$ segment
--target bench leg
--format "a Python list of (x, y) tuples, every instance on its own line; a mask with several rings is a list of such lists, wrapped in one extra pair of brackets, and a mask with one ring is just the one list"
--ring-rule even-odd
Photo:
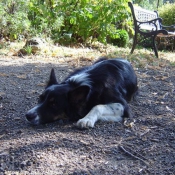
[(156, 56), (158, 59), (158, 54), (157, 47), (155, 41), (156, 36), (153, 36), (152, 38), (153, 48)]
[(131, 51), (131, 55), (133, 53), (137, 43), (137, 33), (135, 33), (134, 38), (133, 45)]

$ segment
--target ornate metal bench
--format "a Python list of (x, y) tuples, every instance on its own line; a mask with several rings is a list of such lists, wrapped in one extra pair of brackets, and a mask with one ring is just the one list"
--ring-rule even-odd
[[(142, 8), (137, 6), (132, 6), (134, 5), (130, 2), (128, 2), (128, 4), (131, 10), (134, 22), (135, 35), (134, 36), (133, 45), (131, 50), (131, 54), (133, 53), (135, 48), (137, 44), (140, 44), (139, 37), (139, 36), (144, 38), (142, 40), (143, 43), (146, 39), (150, 39), (152, 47), (155, 53), (156, 57), (158, 57), (158, 53), (156, 43), (155, 41), (158, 34), (165, 34), (163, 35), (174, 34), (175, 36), (175, 32), (173, 32), (175, 28), (175, 25), (169, 26), (163, 26), (162, 24), (162, 20), (158, 15), (157, 11), (154, 11), (146, 10)], [(173, 31), (167, 32), (169, 31), (165, 29), (170, 29)]]

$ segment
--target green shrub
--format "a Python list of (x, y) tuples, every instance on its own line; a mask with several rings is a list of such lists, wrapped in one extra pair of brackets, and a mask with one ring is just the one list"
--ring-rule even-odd
[[(61, 28), (61, 39), (66, 38), (63, 36), (67, 35), (66, 36), (71, 34), (71, 41), (77, 42), (81, 42), (85, 43), (89, 41), (97, 40), (103, 43), (107, 43), (107, 36), (110, 35), (110, 36), (115, 33), (115, 30), (110, 30), (117, 21), (122, 20), (127, 18), (128, 14), (127, 9), (126, 11), (127, 4), (127, 0), (118, 0), (120, 1), (112, 0), (87, 0), (75, 1), (69, 0), (65, 0), (60, 3), (59, 7), (63, 13), (62, 14), (64, 18), (64, 22), (62, 27)], [(68, 5), (69, 6), (69, 10), (67, 10)]]
[(60, 33), (61, 27), (63, 24), (63, 20), (64, 20), (59, 4), (63, 2), (57, 2), (57, 0), (49, 0), (51, 1), (45, 0), (30, 0), (29, 6), (28, 17), (31, 22), (31, 25), (33, 29), (33, 32), (38, 34), (41, 35), (41, 34), (47, 36), (51, 37), (52, 36), (60, 36)]
[(166, 0), (150, 0), (152, 1), (148, 0), (134, 0), (134, 4), (137, 4), (141, 7), (145, 9), (152, 10), (152, 11), (157, 10), (157, 4), (160, 8)]
[(164, 5), (160, 8), (159, 7), (158, 13), (159, 11), (159, 16), (163, 19), (162, 23), (164, 24), (162, 25), (170, 25), (175, 24), (175, 3), (172, 4), (168, 3)]
[(127, 31), (125, 30), (116, 30), (115, 36), (112, 36), (114, 37), (110, 39), (111, 41), (110, 42), (114, 45), (116, 45), (120, 47), (126, 47), (129, 41), (129, 36)]
[[(61, 44), (69, 44), (73, 42), (77, 43), (78, 42), (84, 43), (88, 42), (98, 41), (103, 43), (107, 43), (107, 37), (116, 39), (116, 24), (118, 22), (122, 23), (118, 29), (128, 29), (128, 25), (127, 20), (129, 12), (128, 11), (129, 8), (127, 4), (128, 0), (62, 0), (20, 0), (16, 1), (12, 0), (1, 0), (0, 5), (0, 27), (0, 33), (13, 39), (17, 39), (22, 35), (26, 37), (36, 36), (40, 36), (51, 37), (55, 42), (59, 42)], [(121, 22), (125, 20), (125, 23)]]
[(30, 29), (30, 23), (26, 9), (27, 2), (23, 0), (19, 0), (18, 2), (7, 0), (8, 1), (1, 2), (0, 5), (0, 16), (1, 16), (0, 20), (0, 24), (1, 28), (0, 27), (0, 32), (4, 37), (8, 36), (10, 40), (18, 39), (21, 35), (28, 35), (28, 33)]

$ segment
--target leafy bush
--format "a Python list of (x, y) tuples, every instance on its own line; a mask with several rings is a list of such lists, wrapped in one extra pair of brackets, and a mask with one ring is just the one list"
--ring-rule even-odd
[[(65, 36), (69, 36), (72, 38), (66, 38), (71, 41), (80, 42), (84, 42), (90, 41), (97, 40), (103, 43), (107, 43), (107, 36), (109, 35), (111, 36), (116, 33), (116, 28), (115, 31), (113, 27), (117, 21), (127, 18), (128, 13), (126, 10), (127, 4), (127, 0), (121, 0), (117, 1), (113, 0), (86, 0), (76, 1), (64, 0), (59, 7), (63, 13), (62, 14), (64, 18), (64, 22), (60, 32), (61, 36), (61, 39), (65, 40)], [(69, 5), (69, 11), (66, 10)]]
[(30, 21), (29, 21), (26, 9), (26, 6), (27, 4), (25, 0), (21, 0), (17, 2), (7, 0), (9, 1), (1, 2), (0, 5), (0, 17), (1, 15), (0, 22), (0, 27), (1, 25), (0, 33), (5, 37), (7, 36), (12, 40), (16, 39), (22, 35), (27, 35), (29, 31), (30, 27)]
[(114, 45), (116, 45), (120, 47), (126, 47), (129, 41), (129, 36), (127, 31), (125, 30), (117, 30), (115, 34), (115, 37), (114, 35), (112, 39), (111, 37), (111, 43)]
[(151, 10), (154, 11), (152, 10), (157, 10), (157, 4), (160, 8), (163, 4), (164, 2), (165, 4), (165, 0), (150, 0), (152, 1), (148, 0), (143, 0), (145, 1), (141, 0), (134, 0), (134, 4), (138, 4), (139, 6), (145, 9)]
[(1, 0), (0, 9), (0, 23), (1, 29), (0, 34), (16, 39), (22, 35), (29, 37), (30, 36), (43, 35), (47, 37), (51, 37), (54, 41), (63, 44), (69, 44), (72, 42), (79, 42), (83, 43), (90, 42), (97, 40), (103, 43), (107, 43), (107, 37), (116, 39), (117, 32), (116, 27), (117, 22), (121, 22), (125, 21), (125, 26), (121, 25), (118, 29), (127, 28), (128, 23), (126, 22), (128, 17), (128, 0), (74, 0), (76, 1), (70, 0), (20, 0), (16, 1), (12, 0)]
[(158, 12), (159, 10), (159, 16), (163, 19), (162, 23), (163, 21), (163, 25), (170, 25), (175, 24), (175, 3), (171, 4), (170, 3), (166, 3), (165, 5), (160, 8), (159, 8)]
[(31, 25), (33, 29), (33, 33), (45, 35), (51, 37), (49, 36), (55, 35), (56, 32), (57, 34), (56, 36), (61, 36), (59, 35), (61, 27), (63, 25), (63, 21), (64, 19), (61, 11), (60, 10), (59, 3), (61, 3), (56, 1), (58, 0), (49, 0), (51, 1), (45, 0), (30, 0), (29, 7), (28, 17), (31, 22)]

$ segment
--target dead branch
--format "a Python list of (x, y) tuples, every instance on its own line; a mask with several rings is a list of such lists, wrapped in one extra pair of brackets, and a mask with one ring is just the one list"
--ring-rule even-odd
[(119, 148), (127, 154), (131, 156), (131, 157), (135, 157), (133, 158), (137, 159), (141, 161), (147, 165), (148, 165), (150, 164), (141, 158), (137, 156), (136, 156), (128, 151), (121, 145), (119, 145)]

